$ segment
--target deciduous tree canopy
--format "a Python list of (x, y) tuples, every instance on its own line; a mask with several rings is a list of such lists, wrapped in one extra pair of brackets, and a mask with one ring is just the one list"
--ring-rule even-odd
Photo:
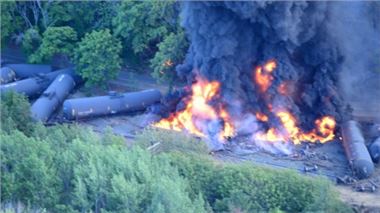
[(85, 36), (78, 44), (78, 46), (75, 50), (75, 58), (74, 60), (77, 67), (78, 73), (86, 80), (86, 84), (91, 85), (105, 85), (108, 80), (116, 78), (119, 71), (121, 67), (121, 62), (120, 53), (122, 48), (121, 43), (118, 39), (111, 35), (110, 30), (106, 29), (104, 30), (94, 31), (85, 35)]

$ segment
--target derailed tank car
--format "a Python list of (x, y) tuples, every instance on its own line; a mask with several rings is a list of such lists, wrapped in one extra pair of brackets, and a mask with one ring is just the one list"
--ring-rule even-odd
[(374, 171), (374, 165), (370, 155), (365, 144), (365, 141), (361, 132), (358, 126), (357, 122), (351, 120), (346, 122), (342, 125), (342, 129), (343, 145), (347, 158), (352, 169), (356, 176), (361, 179), (369, 177)]
[(2, 67), (0, 70), (0, 84), (5, 84), (11, 82), (12, 82), (16, 79), (16, 75), (14, 71), (11, 68), (7, 67)]
[(378, 137), (369, 147), (369, 151), (372, 158), (375, 163), (379, 163), (380, 161), (380, 137)]
[(73, 68), (65, 68), (67, 69), (63, 69), (52, 72), (47, 74), (39, 75), (35, 77), (31, 78), (29, 78), (19, 81), (3, 85), (0, 86), (0, 89), (1, 93), (5, 93), (12, 90), (18, 93), (24, 94), (28, 97), (33, 97), (38, 95), (42, 93), (51, 83), (58, 75), (63, 74), (67, 74), (73, 77), (76, 82), (80, 81), (79, 77), (75, 75)]
[(6, 68), (7, 67), (11, 69), (15, 72), (17, 78), (21, 79), (25, 78), (29, 78), (35, 76), (39, 74), (46, 74), (52, 72), (53, 70), (51, 65), (39, 64), (6, 64)]
[(52, 114), (64, 100), (70, 92), (75, 86), (75, 82), (73, 78), (67, 74), (60, 74), (43, 93), (40, 97), (31, 107), (31, 111), (32, 117), (36, 120), (43, 121), (41, 122), (46, 122)]
[(147, 109), (145, 108), (149, 106), (160, 101), (161, 97), (161, 93), (157, 90), (153, 89), (138, 92), (134, 92), (122, 94), (113, 93), (107, 96), (103, 96), (86, 98), (71, 99), (67, 100), (63, 103), (63, 114), (66, 119), (70, 120), (75, 119), (79, 119), (98, 116), (116, 114), (116, 113), (129, 112), (137, 111)]

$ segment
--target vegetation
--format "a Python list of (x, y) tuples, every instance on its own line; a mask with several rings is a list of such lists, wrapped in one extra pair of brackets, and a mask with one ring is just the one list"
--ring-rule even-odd
[[(13, 129), (3, 124), (0, 131), (1, 143), (1, 200), (2, 204), (15, 204), (20, 202), (26, 205), (25, 210), (41, 209), (50, 212), (195, 212), (337, 212), (351, 212), (348, 208), (338, 201), (328, 182), (320, 178), (310, 178), (288, 171), (276, 171), (246, 164), (242, 165), (218, 162), (209, 157), (204, 143), (189, 136), (155, 129), (147, 129), (139, 134), (136, 139), (138, 146), (126, 147), (123, 138), (112, 134), (109, 128), (103, 135), (75, 125), (59, 125), (51, 127), (30, 123), (30, 128), (16, 124)], [(2, 97), (1, 104), (2, 114), (7, 113), (7, 123), (29, 123), (26, 98), (12, 93)]]
[[(101, 83), (105, 89), (106, 81), (112, 79), (116, 68), (120, 69), (119, 57), (128, 56), (127, 61), (138, 59), (140, 65), (149, 64), (152, 69), (151, 75), (159, 81), (172, 83), (175, 78), (175, 66), (183, 61), (188, 45), (185, 34), (179, 24), (179, 2), (173, 1), (105, 1), (85, 1), (81, 2), (59, 1), (40, 1), (35, 0), (23, 2), (2, 2), (1, 17), (2, 40), (5, 44), (12, 37), (17, 43), (22, 44), (23, 49), (28, 57), (29, 62), (34, 63), (48, 62), (56, 58), (64, 64), (73, 63), (79, 67), (84, 78), (89, 80), (88, 86)], [(105, 40), (110, 33), (113, 41), (118, 41), (113, 45), (100, 47), (108, 52), (112, 50), (116, 50), (109, 59), (116, 62), (115, 66), (110, 66), (111, 62), (106, 62), (107, 55), (102, 55), (103, 59), (97, 62), (97, 66), (93, 65), (93, 61), (84, 66), (85, 60), (102, 58), (100, 55), (92, 56), (94, 52), (84, 52), (100, 48), (95, 46), (84, 48), (84, 39), (88, 45), (97, 43), (102, 36)], [(95, 78), (88, 78), (92, 68), (101, 68), (93, 70)], [(74, 52), (78, 52), (83, 62), (79, 62), (78, 57), (74, 58)], [(119, 43), (122, 48), (119, 52)]]
[(38, 48), (41, 44), (42, 40), (41, 36), (39, 33), (38, 29), (33, 28), (29, 28), (31, 29), (26, 30), (22, 42), (22, 47), (24, 51), (27, 55), (30, 55), (34, 53)]
[(32, 120), (29, 109), (30, 109), (30, 105), (25, 96), (11, 91), (4, 94), (1, 94), (0, 107), (1, 112), (0, 116), (0, 120), (1, 130), (9, 133), (13, 130), (17, 129), (23, 132), (27, 135), (31, 134), (33, 130), (33, 125)]
[(168, 80), (171, 85), (176, 76), (175, 69), (175, 65), (180, 64), (184, 58), (188, 45), (187, 41), (185, 37), (185, 32), (181, 31), (176, 34), (172, 33), (168, 36), (158, 45), (159, 51), (155, 54), (154, 58), (150, 60), (151, 66), (153, 70), (152, 76), (162, 82), (167, 82)]
[(175, 31), (178, 26), (177, 20), (178, 18), (178, 12), (176, 9), (177, 4), (173, 1), (143, 1), (139, 2), (131, 1), (123, 1), (117, 11), (117, 15), (114, 20), (115, 32), (116, 34), (125, 40), (125, 44), (129, 47), (131, 47), (136, 54), (143, 53), (148, 54), (155, 50), (151, 49), (161, 41), (171, 32)]
[(77, 40), (77, 35), (73, 28), (65, 26), (66, 27), (48, 27), (46, 31), (44, 32), (41, 44), (35, 53), (30, 55), (29, 60), (32, 62), (38, 63), (49, 60), (55, 55), (59, 54), (70, 57), (72, 54), (74, 49), (74, 45)]
[(17, 23), (18, 20), (13, 18), (15, 17), (13, 15), (15, 4), (14, 2), (0, 2), (1, 11), (0, 16), (1, 14), (1, 42), (2, 46), (11, 38), (13, 31), (14, 33), (17, 29), (15, 23)]
[(86, 80), (86, 85), (106, 85), (106, 82), (111, 79), (115, 79), (121, 67), (121, 60), (120, 56), (121, 48), (121, 42), (117, 38), (113, 37), (108, 29), (96, 31), (86, 34), (84, 38), (79, 43), (77, 48), (75, 51), (75, 63), (77, 66), (77, 70), (80, 75)]

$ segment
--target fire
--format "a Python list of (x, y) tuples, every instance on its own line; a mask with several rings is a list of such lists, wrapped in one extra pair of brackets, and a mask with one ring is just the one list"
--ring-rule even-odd
[[(324, 143), (331, 140), (335, 138), (334, 132), (336, 123), (334, 119), (329, 116), (325, 116), (320, 119), (317, 119), (315, 122), (316, 127), (311, 131), (307, 133), (302, 132), (302, 131), (298, 126), (296, 118), (289, 112), (284, 110), (275, 112), (273, 112), (273, 106), (269, 102), (268, 107), (269, 111), (273, 113), (281, 122), (281, 126), (274, 128), (272, 127), (268, 129), (266, 133), (260, 133), (256, 135), (256, 139), (263, 140), (270, 142), (283, 141), (291, 141), (295, 144), (299, 144), (302, 142), (315, 142), (319, 141), (322, 143)], [(255, 78), (254, 80), (259, 87), (261, 93), (265, 93), (270, 86), (273, 80), (273, 76), (271, 75), (277, 66), (276, 62), (274, 60), (270, 60), (262, 66), (257, 67), (254, 74)], [(277, 91), (282, 95), (286, 95), (287, 93), (286, 83), (283, 81), (277, 89)], [(268, 122), (268, 116), (261, 113), (257, 112), (255, 117), (259, 120), (263, 122)]]
[(271, 73), (276, 67), (277, 66), (275, 61), (273, 60), (272, 60), (268, 62), (264, 65), (264, 69), (268, 72)]
[(258, 112), (256, 114), (256, 118), (261, 121), (266, 122), (268, 121), (268, 116), (265, 115), (265, 114)]
[(318, 141), (324, 143), (334, 139), (335, 135), (334, 132), (336, 123), (333, 118), (329, 116), (325, 116), (321, 119), (317, 119), (315, 122), (316, 128), (310, 132), (306, 133), (302, 132), (300, 128), (297, 125), (297, 121), (294, 116), (290, 113), (285, 111), (281, 111), (276, 113), (277, 118), (278, 117), (282, 124), (281, 129), (283, 131), (279, 131), (271, 127), (265, 134), (261, 133), (257, 135), (257, 139), (271, 142), (280, 141), (291, 141), (295, 144), (299, 144), (302, 142), (310, 142), (314, 143)]
[[(186, 101), (186, 106), (184, 110), (173, 113), (167, 118), (160, 121), (153, 126), (178, 131), (185, 131), (198, 136), (215, 138), (220, 142), (224, 142), (226, 138), (234, 136), (236, 131), (234, 123), (234, 119), (224, 107), (224, 103), (219, 101), (221, 83), (216, 81), (208, 81), (203, 79), (199, 79), (196, 83), (192, 85), (192, 95)], [(294, 144), (299, 144), (303, 142), (309, 142), (313, 143), (317, 142), (324, 143), (333, 140), (335, 136), (334, 134), (336, 122), (332, 116), (324, 116), (318, 119), (314, 122), (315, 126), (311, 131), (305, 132), (301, 129), (299, 123), (296, 118), (286, 107), (268, 102), (263, 105), (269, 107), (265, 114), (261, 112), (253, 113), (261, 124), (266, 122), (269, 126), (267, 132), (253, 132), (254, 140), (264, 141), (272, 143), (283, 142), (291, 142)], [(254, 74), (254, 81), (258, 86), (264, 102), (271, 100), (266, 97), (266, 91), (271, 85), (274, 78), (272, 75), (277, 67), (275, 60), (271, 60), (261, 66), (256, 67)], [(281, 82), (276, 91), (281, 95), (286, 96), (288, 92), (287, 86), (287, 82)], [(277, 118), (279, 122), (277, 126), (272, 126), (271, 118)], [(240, 126), (237, 122), (235, 126)]]
[(258, 66), (255, 70), (254, 77), (255, 75), (255, 81), (258, 85), (260, 89), (261, 92), (265, 92), (269, 87), (271, 84), (273, 80), (273, 76), (271, 74), (277, 66), (275, 61), (273, 60), (272, 60), (268, 62), (262, 67), (263, 66)]
[(172, 114), (168, 119), (164, 119), (153, 125), (160, 128), (175, 130), (180, 131), (185, 130), (192, 134), (203, 137), (207, 135), (205, 128), (199, 125), (195, 125), (198, 123), (206, 123), (210, 121), (220, 120), (223, 124), (223, 129), (219, 131), (218, 137), (220, 141), (224, 141), (224, 137), (230, 137), (234, 135), (234, 128), (229, 115), (227, 111), (223, 107), (219, 106), (218, 108), (213, 106), (208, 103), (218, 96), (220, 91), (220, 83), (215, 81), (209, 82), (205, 80), (199, 79), (197, 83), (192, 86), (192, 95), (190, 99), (186, 104), (186, 106), (184, 110)]
[(173, 65), (173, 62), (169, 59), (165, 61), (162, 65), (165, 67), (169, 67)]

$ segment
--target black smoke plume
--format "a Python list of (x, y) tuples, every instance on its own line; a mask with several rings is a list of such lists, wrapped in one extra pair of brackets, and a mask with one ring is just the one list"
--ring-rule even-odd
[[(380, 60), (379, 55), (380, 48), (379, 19), (379, 4), (375, 2), (296, 2), (187, 2), (183, 4), (182, 13), (182, 22), (191, 43), (185, 62), (177, 67), (178, 76), (188, 79), (189, 84), (194, 80), (194, 76), (198, 75), (209, 80), (216, 80), (222, 83), (222, 98), (231, 114), (243, 114), (247, 112), (262, 112), (269, 115), (272, 121), (276, 123), (276, 118), (268, 110), (268, 103), (275, 107), (284, 106), (298, 118), (302, 128), (306, 131), (314, 127), (314, 120), (325, 115), (334, 116), (338, 123), (350, 117), (340, 87), (339, 81), (347, 87), (345, 77), (342, 73), (351, 73), (350, 78), (361, 76), (351, 70), (352, 65), (360, 73), (366, 73), (365, 67), (372, 63), (379, 67), (374, 60)], [(277, 61), (277, 67), (273, 74), (274, 80), (264, 96), (259, 90), (253, 80), (253, 69), (271, 59)], [(289, 95), (281, 95), (276, 89), (285, 81), (289, 91)], [(230, 100), (237, 100), (240, 104), (239, 110), (236, 109), (236, 103)], [(349, 40), (357, 37), (361, 38), (360, 42)], [(367, 51), (368, 46), (372, 46), (372, 51)], [(355, 33), (350, 35), (346, 33)]]

